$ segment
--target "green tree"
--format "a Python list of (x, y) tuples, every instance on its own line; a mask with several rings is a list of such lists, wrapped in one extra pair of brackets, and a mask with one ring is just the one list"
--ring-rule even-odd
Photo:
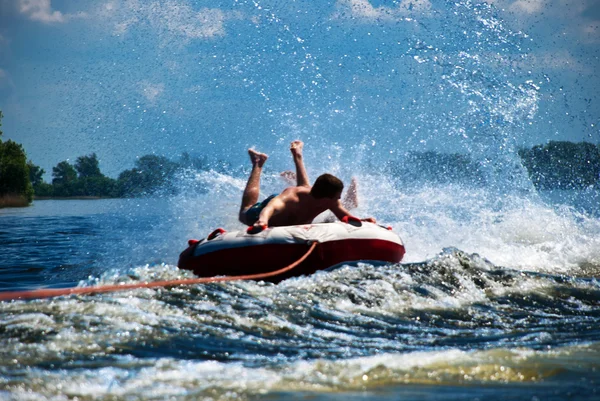
[(36, 165), (30, 160), (27, 164), (29, 169), (29, 175), (32, 186), (36, 197), (47, 197), (52, 196), (53, 192), (53, 186), (43, 181), (43, 176), (45, 173), (44, 169)]
[(109, 197), (115, 196), (116, 181), (101, 174), (100, 176), (88, 177), (77, 180), (74, 194), (80, 196)]
[(424, 151), (422, 152), (410, 152), (406, 154), (402, 160), (389, 162), (387, 168), (396, 178), (413, 182), (442, 183), (440, 184), (453, 183), (459, 183), (474, 186), (481, 186), (486, 184), (486, 178), (484, 173), (477, 162), (474, 162), (469, 155), (457, 153), (441, 153), (433, 151)]
[(54, 196), (75, 196), (75, 189), (77, 182), (77, 172), (73, 166), (67, 161), (63, 161), (54, 166), (52, 174), (53, 178), (52, 183), (54, 190)]
[(33, 200), (33, 189), (29, 177), (29, 169), (27, 165), (25, 152), (22, 146), (11, 140), (0, 143), (0, 197), (9, 196), (23, 197), (28, 205)]
[(75, 163), (75, 168), (78, 174), (78, 178), (99, 177), (103, 177), (99, 167), (99, 162), (95, 153), (91, 154), (86, 156), (82, 156), (78, 157)]
[[(11, 140), (4, 142), (0, 139), (0, 206), (6, 205), (15, 206), (25, 206), (31, 202), (33, 198), (33, 189), (29, 177), (29, 167), (28, 169), (26, 154), (22, 146)], [(3, 114), (0, 110), (0, 127)], [(2, 134), (2, 131), (0, 131), (0, 138)]]
[(179, 162), (180, 167), (187, 169), (204, 170), (208, 170), (208, 160), (204, 157), (191, 156), (188, 152), (183, 152), (180, 157)]
[(96, 153), (91, 153), (93, 154), (78, 157), (75, 163), (75, 168), (78, 174), (78, 179), (75, 188), (75, 195), (84, 196), (109, 197), (114, 196), (116, 181), (102, 174), (99, 166), (99, 162)]
[(29, 170), (29, 175), (31, 183), (34, 188), (43, 182), (43, 178), (42, 178), (45, 173), (45, 170), (39, 166), (35, 165), (31, 160), (27, 162), (27, 163)]
[(160, 192), (165, 192), (170, 193), (174, 191), (174, 187), (171, 183), (173, 177), (180, 166), (163, 156), (151, 155), (145, 155), (136, 160), (134, 169), (123, 171), (119, 176), (117, 182), (117, 193), (121, 196), (138, 196), (156, 194)]
[(528, 171), (531, 180), (536, 187), (542, 189), (580, 189), (600, 184), (599, 180), (600, 174), (600, 149), (596, 145), (586, 142), (576, 143), (564, 141), (551, 141), (545, 145), (537, 145), (530, 149), (520, 149), (519, 154), (525, 167)]
[(63, 161), (54, 166), (52, 174), (53, 178), (52, 183), (55, 184), (71, 184), (75, 182), (77, 178), (77, 173), (74, 167), (67, 161)]

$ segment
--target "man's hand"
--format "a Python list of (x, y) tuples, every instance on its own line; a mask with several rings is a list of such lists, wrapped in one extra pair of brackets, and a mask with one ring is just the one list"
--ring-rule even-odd
[(376, 219), (372, 217), (367, 217), (369, 218), (364, 218), (360, 220), (362, 221), (369, 222), (375, 224), (376, 224)]
[(261, 219), (259, 218), (253, 225), (253, 227), (259, 227), (261, 228), (268, 227), (268, 222), (267, 220)]

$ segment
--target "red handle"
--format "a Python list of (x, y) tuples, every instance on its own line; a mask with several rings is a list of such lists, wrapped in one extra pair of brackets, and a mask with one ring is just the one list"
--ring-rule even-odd
[(200, 241), (196, 239), (191, 239), (189, 240), (188, 241), (188, 246), (192, 246), (198, 244)]
[(224, 234), (227, 231), (222, 228), (218, 228), (208, 235), (207, 240), (209, 240), (209, 241), (215, 238), (220, 235)]
[(267, 229), (268, 226), (266, 225), (262, 225), (258, 226), (249, 226), (246, 232), (249, 234), (257, 234), (261, 232), (266, 229)]
[(347, 224), (349, 224), (358, 227), (362, 226), (362, 223), (360, 219), (356, 217), (352, 216), (344, 216), (341, 221)]

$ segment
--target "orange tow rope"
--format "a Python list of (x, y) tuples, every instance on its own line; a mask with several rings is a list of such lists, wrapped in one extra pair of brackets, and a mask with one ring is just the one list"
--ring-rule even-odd
[(248, 275), (186, 279), (150, 282), (130, 284), (97, 286), (76, 288), (46, 289), (41, 289), (25, 291), (20, 291), (4, 292), (0, 293), (0, 301), (6, 301), (22, 299), (37, 299), (78, 294), (90, 294), (112, 292), (143, 288), (169, 287), (173, 286), (199, 284), (217, 282), (235, 281), (244, 280), (257, 280), (279, 275), (295, 268), (309, 256), (317, 246), (318, 242), (313, 242), (307, 252), (299, 259), (293, 263), (281, 269), (271, 272)]

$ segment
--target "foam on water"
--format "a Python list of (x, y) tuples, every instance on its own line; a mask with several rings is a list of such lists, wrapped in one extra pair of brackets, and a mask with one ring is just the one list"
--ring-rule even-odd
[(111, 398), (149, 398), (190, 397), (215, 400), (246, 399), (271, 392), (288, 392), (293, 391), (325, 393), (335, 391), (353, 391), (400, 384), (448, 384), (465, 386), (487, 384), (528, 383), (544, 381), (558, 374), (584, 374), (578, 386), (594, 387), (588, 369), (595, 367), (599, 352), (598, 347), (582, 345), (542, 351), (495, 349), (469, 352), (454, 350), (435, 352), (414, 352), (355, 358), (335, 361), (328, 360), (304, 361), (281, 367), (247, 367), (240, 363), (225, 363), (214, 361), (194, 361), (167, 358), (151, 362), (128, 358), (116, 359), (111, 366), (93, 371), (77, 369), (56, 372), (35, 368), (27, 370), (32, 384), (26, 387), (11, 387), (11, 398), (18, 399), (55, 400), (73, 397), (84, 399)]
[[(394, 176), (359, 170), (352, 174), (342, 172), (344, 176), (356, 178), (358, 183), (359, 207), (352, 212), (359, 216), (375, 216), (381, 224), (390, 224), (406, 243), (407, 251), (404, 262), (420, 262), (431, 258), (447, 247), (455, 247), (470, 253), (477, 253), (499, 266), (552, 273), (591, 274), (600, 264), (600, 220), (595, 216), (580, 211), (570, 205), (549, 203), (540, 198), (535, 191), (500, 193), (487, 187), (475, 187), (463, 184), (432, 185), (428, 183), (399, 183)], [(204, 236), (218, 226), (231, 230), (244, 228), (237, 220), (240, 194), (245, 184), (245, 178), (234, 178), (223, 173), (203, 172), (182, 184), (191, 187), (198, 186), (212, 188), (208, 193), (194, 197), (185, 195), (171, 203), (172, 213), (178, 216), (177, 226), (169, 228), (178, 232), (178, 239), (185, 233), (191, 237), (199, 235)], [(262, 181), (262, 197), (272, 193), (279, 193), (286, 185), (277, 172), (267, 172)]]
[[(287, 280), (277, 285), (257, 282), (241, 282), (161, 289), (127, 291), (119, 293), (0, 304), (3, 350), (1, 388), (9, 390), (15, 399), (59, 399), (64, 396), (84, 398), (127, 397), (211, 397), (215, 399), (243, 399), (267, 392), (305, 391), (352, 391), (397, 384), (444, 384), (527, 383), (550, 380), (557, 374), (582, 374), (586, 380), (594, 380), (598, 355), (597, 342), (581, 345), (582, 338), (598, 338), (594, 324), (600, 292), (598, 280), (544, 274), (501, 268), (477, 255), (470, 255), (455, 249), (448, 249), (426, 262), (387, 266), (361, 264)], [(84, 285), (168, 279), (188, 274), (165, 264), (136, 267), (120, 274), (109, 273)]]
[[(319, 57), (320, 26), (316, 23), (307, 42), (284, 19), (294, 13), (280, 7), (263, 7), (254, 2), (237, 2), (282, 29), (278, 38), (248, 30), (252, 49), (223, 70), (238, 70), (264, 98), (273, 127), (269, 135), (255, 138), (259, 149), (271, 153), (262, 181), (263, 197), (281, 191), (285, 185), (278, 173), (291, 167), (286, 143), (298, 137), (306, 141), (305, 160), (311, 177), (330, 171), (348, 182), (353, 175), (358, 179), (360, 204), (355, 215), (373, 216), (399, 233), (407, 245), (404, 264), (379, 266), (361, 263), (279, 283), (243, 282), (129, 291), (101, 295), (0, 303), (0, 398), (25, 400), (190, 398), (245, 399), (270, 392), (351, 391), (409, 383), (458, 385), (549, 382), (558, 377), (594, 393), (599, 369), (600, 235), (599, 212), (584, 212), (574, 204), (547, 201), (535, 192), (516, 153), (530, 122), (535, 123), (544, 85), (525, 68), (530, 40), (525, 33), (508, 30), (491, 5), (462, 1), (431, 1), (431, 11), (416, 18), (402, 8), (396, 22), (399, 29), (384, 28), (357, 49), (349, 46), (329, 60)], [(80, 286), (193, 277), (173, 266), (188, 237), (204, 237), (216, 228), (240, 229), (237, 214), (249, 164), (244, 148), (239, 150), (241, 171), (184, 172), (178, 179), (180, 194), (163, 200), (99, 201), (98, 205), (122, 209), (98, 212), (91, 226), (105, 238), (90, 275)], [(410, 162), (409, 152), (432, 149), (468, 153), (481, 173), (476, 182), (424, 179)], [(369, 98), (357, 98), (357, 87), (376, 83), (379, 77), (400, 77), (387, 83), (404, 88), (409, 99), (386, 99), (384, 91)], [(293, 66), (280, 76), (263, 72), (272, 61)], [(326, 23), (344, 25), (344, 4), (339, 4), (339, 13)], [(404, 175), (386, 168), (390, 160), (407, 167)], [(353, 70), (352, 83), (336, 71), (339, 65)], [(66, 252), (72, 243), (58, 238), (55, 252)], [(372, 64), (361, 61), (361, 52), (374, 49)], [(386, 113), (371, 113), (374, 104), (386, 103)], [(85, 229), (83, 222), (75, 222), (72, 236)], [(220, 152), (240, 142), (232, 136)], [(276, 58), (261, 49), (281, 49)], [(95, 249), (93, 235), (83, 249)], [(284, 81), (286, 97), (276, 96)], [(58, 223), (32, 215), (52, 227)], [(71, 274), (58, 262), (62, 277)], [(127, 215), (126, 224), (111, 215)], [(63, 220), (74, 216), (61, 211)]]

